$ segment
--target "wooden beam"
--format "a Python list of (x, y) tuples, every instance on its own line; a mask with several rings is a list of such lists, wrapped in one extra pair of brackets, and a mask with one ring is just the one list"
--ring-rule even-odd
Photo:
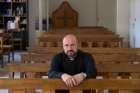
[(0, 88), (5, 89), (33, 89), (43, 89), (47, 90), (62, 89), (69, 89), (73, 90), (86, 89), (111, 89), (128, 90), (135, 90), (140, 89), (140, 79), (119, 79), (121, 80), (113, 79), (108, 79), (100, 80), (90, 79), (86, 80), (80, 85), (76, 87), (68, 87), (59, 79), (18, 79), (14, 80), (10, 79), (0, 79)]

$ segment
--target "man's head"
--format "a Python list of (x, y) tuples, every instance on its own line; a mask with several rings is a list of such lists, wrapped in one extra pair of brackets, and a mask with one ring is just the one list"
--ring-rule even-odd
[(75, 35), (71, 34), (66, 35), (63, 39), (63, 47), (65, 54), (69, 56), (69, 57), (73, 57), (76, 53), (78, 48), (78, 41)]

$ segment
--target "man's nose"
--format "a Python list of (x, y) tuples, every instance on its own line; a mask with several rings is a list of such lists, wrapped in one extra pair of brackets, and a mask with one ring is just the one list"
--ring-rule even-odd
[(68, 50), (71, 50), (72, 48), (72, 46), (68, 46)]

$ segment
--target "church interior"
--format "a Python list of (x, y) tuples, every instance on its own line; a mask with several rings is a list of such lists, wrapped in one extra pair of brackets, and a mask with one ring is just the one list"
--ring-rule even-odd
[[(0, 0), (0, 93), (55, 93), (55, 90), (67, 89), (72, 93), (84, 93), (81, 91), (90, 89), (93, 91), (90, 93), (140, 93), (140, 36), (140, 28), (139, 24), (140, 20), (140, 0)], [(47, 73), (50, 68), (51, 61), (55, 54), (63, 51), (62, 41), (63, 37), (68, 34), (73, 34), (77, 37), (79, 45), (77, 46), (84, 51), (90, 53), (95, 60), (95, 64), (97, 69), (97, 74), (96, 79), (87, 79), (77, 87), (68, 87), (59, 79), (48, 79)]]

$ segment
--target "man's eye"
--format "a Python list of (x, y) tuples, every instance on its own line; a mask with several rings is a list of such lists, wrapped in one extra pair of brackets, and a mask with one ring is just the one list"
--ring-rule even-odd
[(68, 47), (68, 45), (64, 45), (67, 47)]

